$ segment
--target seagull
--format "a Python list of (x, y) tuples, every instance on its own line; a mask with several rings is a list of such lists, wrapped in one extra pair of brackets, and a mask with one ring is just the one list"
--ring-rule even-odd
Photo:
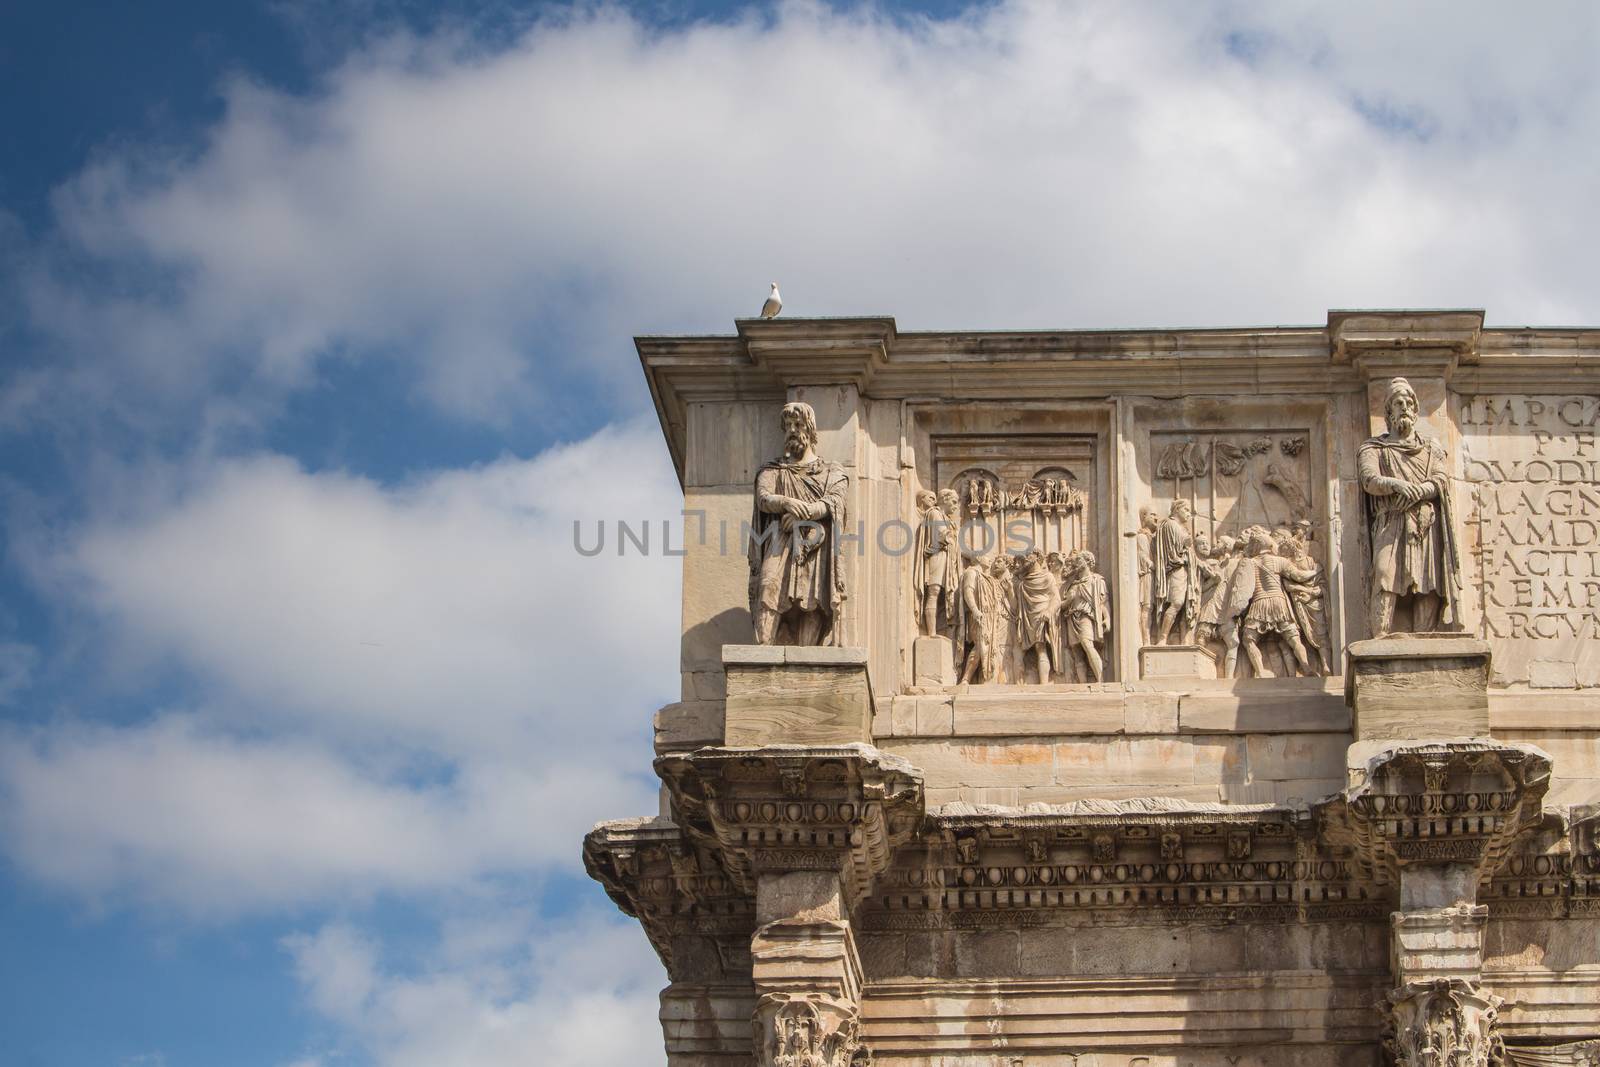
[(778, 283), (772, 282), (770, 293), (761, 309), (761, 317), (767, 319), (776, 317), (782, 309), (782, 302), (778, 288)]

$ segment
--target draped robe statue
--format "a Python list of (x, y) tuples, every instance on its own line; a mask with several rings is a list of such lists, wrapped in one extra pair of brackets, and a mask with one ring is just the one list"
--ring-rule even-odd
[(1158, 524), (1153, 534), (1152, 596), (1159, 625), (1153, 641), (1158, 645), (1165, 644), (1176, 623), (1180, 644), (1186, 641), (1199, 613), (1199, 584), (1194, 563), (1189, 525), (1191, 510), (1188, 500), (1178, 499), (1172, 504), (1169, 517)]
[(814, 411), (809, 405), (797, 402), (785, 405), (781, 418), (786, 440), (783, 456), (762, 466), (756, 477), (749, 547), (751, 612), (758, 644), (834, 645), (840, 637), (836, 626), (845, 591), (838, 555), (839, 535), (845, 516), (848, 479), (842, 468), (815, 455), (817, 435)]
[(1453, 524), (1447, 456), (1441, 444), (1417, 434), (1418, 409), (1416, 393), (1404, 378), (1392, 379), (1385, 405), (1387, 432), (1363, 443), (1356, 456), (1371, 554), (1371, 633), (1377, 637), (1394, 631), (1396, 607), (1404, 600), (1412, 609), (1411, 632), (1429, 632), (1458, 622), (1457, 608), (1460, 600), (1459, 562)]

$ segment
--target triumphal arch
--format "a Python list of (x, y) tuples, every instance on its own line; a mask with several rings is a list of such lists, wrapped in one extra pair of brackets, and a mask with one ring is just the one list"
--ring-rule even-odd
[(1479, 311), (1344, 311), (1311, 328), (904, 333), (884, 318), (739, 320), (734, 336), (640, 338), (636, 344), (684, 494), (682, 694), (655, 717), (660, 814), (599, 825), (583, 843), (586, 867), (650, 940), (671, 976), (659, 1012), (671, 1067), (1280, 1067), (1600, 1064), (1600, 330), (1485, 328)]

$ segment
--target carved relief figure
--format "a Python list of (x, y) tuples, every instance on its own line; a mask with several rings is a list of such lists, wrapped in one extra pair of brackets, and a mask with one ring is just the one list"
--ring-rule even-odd
[(999, 622), (998, 580), (1006, 580), (1003, 574), (997, 580), (995, 569), (999, 562), (999, 557), (988, 568), (980, 561), (972, 561), (962, 572), (960, 580), (961, 643), (964, 647), (964, 661), (960, 676), (961, 684), (969, 684), (981, 675), (984, 681), (995, 681), (997, 643), (994, 629)]
[(1217, 576), (1207, 592), (1203, 593), (1196, 637), (1197, 642), (1203, 645), (1219, 640), (1223, 644), (1222, 673), (1225, 678), (1233, 676), (1240, 644), (1238, 619), (1234, 617), (1224, 621), (1223, 616), (1232, 579), (1243, 554), (1242, 546), (1235, 538), (1225, 535), (1219, 537), (1211, 553), (1210, 569)]
[(920, 609), (920, 619), (923, 636), (933, 636), (939, 632), (942, 620), (954, 619), (959, 572), (959, 561), (957, 541), (958, 527), (952, 522), (933, 491), (923, 490), (916, 495), (920, 521), (916, 536), (913, 560), (913, 583)]
[(1331, 669), (1328, 648), (1328, 626), (1323, 604), (1323, 571), (1310, 552), (1308, 542), (1311, 524), (1301, 520), (1283, 537), (1276, 539), (1278, 553), (1300, 569), (1317, 575), (1316, 580), (1305, 582), (1286, 576), (1284, 583), (1304, 642), (1316, 661), (1318, 674), (1327, 675)]
[[(1016, 585), (1019, 646), (1023, 659), (1030, 652), (1035, 653), (1039, 682), (1043, 684), (1050, 682), (1052, 672), (1051, 651), (1057, 644), (1057, 617), (1061, 606), (1059, 585), (1049, 569), (1043, 553), (1036, 550), (1022, 558)], [(1020, 670), (1015, 680), (1022, 683), (1025, 679)]]
[(994, 513), (999, 507), (999, 494), (993, 481), (980, 477), (970, 477), (966, 484), (967, 506), (971, 513), (981, 517)]
[[(1074, 553), (1070, 562), (1063, 600), (1063, 614), (1065, 621), (1063, 665), (1069, 680), (1102, 681), (1104, 670), (1100, 648), (1110, 630), (1109, 599), (1105, 580), (1095, 569), (1095, 557), (1087, 549)], [(1078, 666), (1081, 657), (1084, 669), (1080, 674)]]
[(1158, 520), (1153, 509), (1147, 506), (1141, 508), (1139, 513), (1140, 523), (1136, 536), (1136, 546), (1139, 604), (1139, 623), (1142, 645), (1150, 645), (1150, 629), (1153, 612), (1153, 540)]
[(1262, 678), (1266, 673), (1259, 645), (1262, 635), (1275, 636), (1288, 647), (1301, 673), (1310, 673), (1306, 650), (1284, 583), (1286, 578), (1303, 582), (1315, 581), (1318, 572), (1299, 569), (1289, 560), (1278, 554), (1272, 534), (1262, 526), (1252, 526), (1243, 533), (1247, 553), (1234, 574), (1224, 616), (1242, 617), (1241, 635), (1244, 649), (1255, 675)]
[(1018, 607), (1016, 580), (1017, 558), (1005, 553), (998, 553), (991, 564), (991, 575), (994, 581), (996, 611), (993, 632), (995, 644), (993, 660), (995, 671), (992, 681), (1007, 683), (1019, 683), (1022, 677), (1024, 651), (1019, 642)]
[(808, 404), (796, 402), (785, 405), (780, 416), (785, 438), (783, 456), (762, 466), (756, 477), (749, 549), (751, 610), (757, 643), (810, 645), (836, 642), (835, 624), (846, 591), (836, 552), (840, 528), (845, 518), (848, 479), (841, 466), (816, 456), (817, 431), (814, 411)]
[(1176, 625), (1179, 643), (1183, 643), (1197, 615), (1199, 590), (1191, 547), (1190, 521), (1191, 509), (1189, 502), (1180, 498), (1172, 504), (1169, 517), (1158, 524), (1153, 534), (1152, 573), (1152, 596), (1159, 623), (1155, 637), (1155, 644), (1166, 644)]
[(1455, 623), (1460, 586), (1458, 556), (1452, 520), (1447, 457), (1440, 443), (1417, 434), (1418, 406), (1416, 394), (1404, 377), (1390, 382), (1385, 407), (1386, 432), (1363, 443), (1358, 452), (1358, 466), (1371, 553), (1371, 630), (1375, 637), (1394, 631), (1396, 607), (1404, 600), (1412, 610), (1411, 632), (1429, 632)]

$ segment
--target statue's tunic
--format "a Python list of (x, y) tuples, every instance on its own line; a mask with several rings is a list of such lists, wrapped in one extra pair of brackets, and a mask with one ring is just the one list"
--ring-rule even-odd
[[(960, 580), (961, 595), (958, 599), (957, 635), (958, 648), (975, 648), (986, 670), (985, 681), (992, 681), (1000, 651), (996, 633), (999, 623), (998, 585), (982, 565), (974, 565), (963, 570)], [(975, 602), (975, 610), (966, 603), (969, 589)]]
[(1288, 559), (1274, 555), (1247, 556), (1233, 578), (1237, 597), (1244, 602), (1244, 628), (1255, 633), (1295, 633), (1300, 629), (1284, 585), (1285, 579), (1304, 582), (1315, 579), (1317, 573), (1296, 568)]
[[(1418, 436), (1406, 443), (1387, 433), (1364, 441), (1358, 452), (1358, 467), (1372, 556), (1372, 578), (1375, 588), (1397, 595), (1430, 594), (1442, 598), (1441, 622), (1454, 622), (1459, 592), (1458, 552), (1452, 523), (1449, 478), (1444, 450), (1435, 442)], [(1436, 487), (1436, 498), (1408, 506), (1385, 485), (1386, 480), (1418, 485), (1430, 483)]]
[(1199, 589), (1194, 570), (1191, 548), (1192, 537), (1186, 526), (1176, 518), (1170, 517), (1159, 522), (1153, 540), (1153, 598), (1158, 612), (1168, 605), (1176, 606), (1181, 614), (1192, 618), (1198, 614)]
[(1219, 563), (1212, 561), (1211, 566), (1216, 576), (1214, 581), (1204, 583), (1205, 590), (1198, 622), (1202, 625), (1220, 626), (1222, 619), (1222, 615), (1232, 577), (1239, 565), (1241, 557), (1231, 555)]
[(1069, 632), (1078, 644), (1099, 644), (1104, 640), (1110, 628), (1109, 599), (1105, 579), (1098, 573), (1089, 571), (1070, 584), (1065, 597), (1064, 613), (1069, 621)]
[(1028, 649), (1039, 643), (1045, 643), (1056, 646), (1056, 619), (1060, 609), (1060, 590), (1055, 577), (1046, 567), (1030, 566), (1024, 569), (1017, 583), (1017, 615), (1022, 648)]
[(939, 507), (931, 507), (923, 513), (923, 520), (917, 531), (913, 569), (914, 587), (922, 598), (931, 587), (938, 586), (942, 591), (941, 604), (945, 617), (954, 617), (961, 569), (956, 525)]
[[(848, 479), (841, 466), (817, 457), (808, 463), (771, 462), (761, 467), (757, 475), (749, 552), (753, 580), (750, 594), (752, 614), (760, 607), (784, 613), (792, 609), (824, 612), (834, 619), (845, 594), (837, 554), (840, 529), (845, 520)], [(771, 499), (777, 495), (824, 506), (827, 514), (813, 521), (823, 532), (819, 538), (816, 527), (801, 527), (798, 533), (784, 534), (781, 528), (781, 507)]]
[(1153, 567), (1152, 548), (1152, 536), (1142, 525), (1136, 534), (1136, 546), (1139, 604), (1147, 616), (1153, 603), (1153, 594), (1152, 571)]

